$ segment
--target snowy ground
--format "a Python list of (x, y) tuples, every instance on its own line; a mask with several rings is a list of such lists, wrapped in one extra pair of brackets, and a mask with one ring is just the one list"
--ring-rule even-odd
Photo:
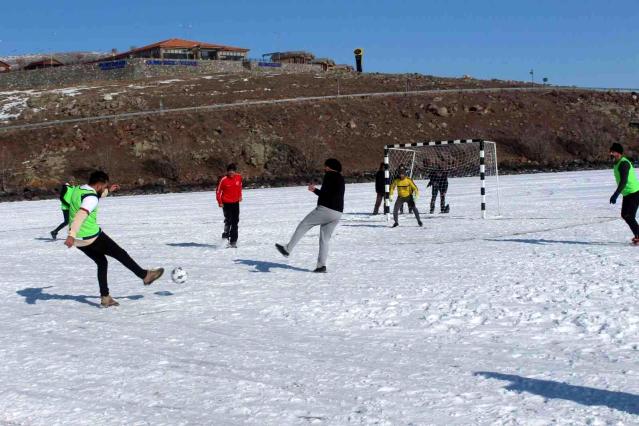
[[(461, 181), (450, 183), (451, 216), (426, 216), (423, 229), (405, 214), (398, 229), (390, 229), (381, 218), (368, 216), (373, 201), (372, 184), (348, 185), (345, 214), (333, 240), (327, 275), (311, 274), (317, 251), (317, 231), (310, 233), (287, 260), (274, 250), (273, 242), (284, 242), (317, 200), (303, 188), (246, 190), (241, 215), (239, 249), (225, 249), (220, 239), (222, 217), (211, 192), (103, 199), (100, 216), (104, 229), (145, 266), (184, 266), (191, 276), (187, 284), (177, 286), (167, 277), (148, 288), (117, 263), (111, 262), (111, 293), (122, 303), (119, 308), (99, 309), (94, 264), (79, 251), (45, 239), (60, 217), (55, 200), (0, 204), (3, 227), (0, 233), (0, 296), (4, 304), (0, 314), (0, 425), (100, 424), (144, 425), (213, 424), (421, 425), (426, 424), (639, 424), (639, 325), (637, 248), (628, 245), (629, 232), (608, 200), (614, 186), (611, 171), (502, 177), (502, 218), (478, 220), (478, 189)], [(429, 197), (424, 193), (418, 203), (424, 211)]]

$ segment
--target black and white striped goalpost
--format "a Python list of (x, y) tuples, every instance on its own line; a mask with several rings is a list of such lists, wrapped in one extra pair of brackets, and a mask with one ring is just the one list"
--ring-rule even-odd
[(486, 219), (486, 193), (485, 178), (486, 174), (485, 165), (485, 141), (482, 139), (463, 139), (461, 140), (454, 140), (434, 141), (420, 142), (404, 144), (397, 144), (385, 145), (384, 150), (384, 163), (385, 185), (384, 210), (387, 220), (390, 220), (390, 188), (391, 182), (389, 158), (390, 149), (408, 149), (416, 147), (444, 145), (461, 144), (468, 144), (477, 143), (479, 146), (479, 167), (480, 183), (481, 205), (481, 217)]
[(481, 192), (481, 215), (484, 220), (486, 217), (486, 202), (485, 179), (485, 144), (484, 140), (478, 140), (479, 144), (480, 158), (479, 157), (480, 170)]

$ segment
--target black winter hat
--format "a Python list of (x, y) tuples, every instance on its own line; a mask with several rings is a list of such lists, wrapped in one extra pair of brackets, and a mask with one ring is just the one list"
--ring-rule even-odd
[(610, 152), (615, 152), (617, 153), (622, 154), (624, 153), (624, 149), (622, 145), (618, 143), (613, 143), (610, 148)]
[(341, 173), (342, 169), (342, 166), (339, 160), (332, 158), (330, 158), (325, 161), (324, 165), (329, 168), (336, 171)]
[(109, 177), (107, 173), (98, 169), (90, 174), (88, 183), (91, 185), (91, 184), (100, 183), (105, 183), (109, 182)]

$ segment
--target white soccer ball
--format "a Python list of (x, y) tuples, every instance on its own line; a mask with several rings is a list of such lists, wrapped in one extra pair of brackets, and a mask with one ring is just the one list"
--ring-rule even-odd
[(172, 271), (171, 275), (172, 281), (177, 284), (183, 284), (187, 282), (188, 276), (187, 272), (181, 267), (177, 267)]

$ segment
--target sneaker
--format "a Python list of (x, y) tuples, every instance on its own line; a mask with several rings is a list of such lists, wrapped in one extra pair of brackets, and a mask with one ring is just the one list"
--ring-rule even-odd
[(323, 267), (318, 267), (312, 272), (317, 273), (327, 273), (326, 266), (321, 266)]
[(639, 237), (634, 237), (633, 239), (632, 237), (631, 243), (634, 245), (639, 245)]
[(396, 222), (391, 226), (394, 228), (399, 226), (398, 222)]
[(113, 306), (119, 306), (119, 303), (109, 295), (105, 296), (101, 296), (101, 301), (100, 303), (102, 307), (107, 308)]
[(53, 240), (57, 240), (57, 233), (53, 231), (50, 232), (51, 237)]
[(222, 235), (222, 239), (227, 239), (229, 238), (229, 234), (227, 232), (223, 232)]
[(146, 275), (144, 279), (143, 280), (144, 285), (149, 285), (162, 276), (164, 272), (164, 268), (158, 268), (156, 269), (152, 269), (148, 270)]
[(237, 248), (237, 243), (235, 242), (231, 242), (226, 246), (229, 248)]
[(276, 243), (275, 246), (280, 253), (284, 256), (287, 257), (289, 256), (289, 252), (287, 251), (285, 247), (280, 244)]
[(418, 226), (421, 227), (423, 226), (423, 223), (420, 221), (418, 221)]

